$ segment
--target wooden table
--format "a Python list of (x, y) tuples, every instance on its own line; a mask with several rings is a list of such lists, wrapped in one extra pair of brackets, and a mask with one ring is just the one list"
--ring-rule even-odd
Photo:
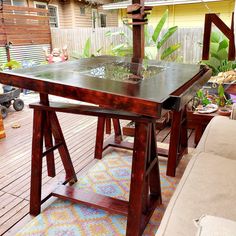
[[(104, 56), (94, 58), (41, 66), (33, 68), (19, 70), (15, 72), (0, 72), (0, 79), (1, 83), (40, 92), (40, 103), (32, 106), (34, 110), (31, 179), (30, 213), (34, 215), (40, 214), (40, 205), (51, 196), (57, 196), (63, 199), (69, 199), (75, 202), (80, 202), (105, 209), (109, 211), (127, 215), (127, 228), (126, 235), (141, 235), (155, 208), (161, 201), (160, 180), (155, 138), (155, 119), (160, 117), (162, 108), (172, 109), (175, 117), (172, 124), (174, 130), (179, 131), (170, 136), (172, 140), (170, 149), (169, 162), (175, 163), (180, 134), (181, 120), (185, 113), (185, 104), (191, 99), (193, 94), (210, 78), (211, 71), (204, 66), (151, 61), (148, 62), (149, 66), (156, 67), (159, 72), (151, 75), (146, 79), (131, 82), (128, 77), (120, 79), (116, 69), (114, 71), (114, 65), (124, 67), (128, 70), (132, 69), (134, 65), (130, 65), (130, 59)], [(53, 150), (58, 149), (61, 155), (66, 174), (66, 182), (77, 181), (76, 176), (70, 156), (55, 111), (70, 112), (89, 115), (106, 116), (113, 118), (119, 117), (130, 118), (129, 114), (133, 114), (132, 118), (137, 114), (133, 156), (129, 202), (82, 191), (77, 191), (69, 186), (61, 186), (44, 199), (41, 199), (42, 156), (46, 156), (48, 164), (48, 176), (55, 176)], [(49, 94), (91, 103), (113, 109), (95, 111), (90, 107), (66, 107), (54, 105), (47, 100)], [(43, 151), (43, 138), (45, 142), (46, 151)], [(52, 134), (55, 144), (53, 145)], [(135, 64), (135, 68), (140, 66)]]
[(187, 124), (188, 128), (193, 129), (195, 129), (195, 135), (194, 142), (196, 146), (199, 142), (206, 127), (211, 120), (213, 118), (220, 115), (218, 111), (212, 113), (208, 113), (204, 114), (205, 113), (198, 113), (196, 110), (195, 112), (191, 111), (187, 111)]

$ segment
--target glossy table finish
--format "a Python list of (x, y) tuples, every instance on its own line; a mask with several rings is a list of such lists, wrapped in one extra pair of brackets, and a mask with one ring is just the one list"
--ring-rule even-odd
[(108, 67), (113, 64), (119, 65), (128, 64), (127, 68), (132, 68), (128, 59), (106, 56), (102, 56), (94, 58), (84, 59), (56, 64), (45, 65), (27, 69), (22, 69), (15, 72), (10, 72), (0, 73), (0, 83), (12, 85), (17, 87), (24, 88), (42, 93), (51, 94), (55, 95), (106, 106), (116, 109), (131, 111), (136, 113), (154, 117), (160, 117), (162, 104), (166, 104), (167, 108), (173, 108), (177, 110), (183, 105), (182, 101), (189, 98), (189, 94), (186, 94), (186, 90), (194, 86), (195, 90), (203, 85), (208, 80), (203, 76), (207, 71), (206, 67), (198, 65), (190, 65), (184, 64), (149, 61), (147, 65), (155, 67), (162, 68), (160, 72), (136, 83), (126, 82), (119, 80), (115, 80), (115, 76), (102, 78), (93, 74), (90, 72), (100, 68)]

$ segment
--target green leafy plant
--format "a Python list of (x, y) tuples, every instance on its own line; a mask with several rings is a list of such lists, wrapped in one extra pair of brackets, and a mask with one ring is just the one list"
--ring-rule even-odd
[[(169, 28), (164, 35), (160, 38), (160, 35), (163, 30), (163, 28), (168, 18), (168, 9), (167, 9), (162, 16), (155, 29), (152, 35), (151, 34), (152, 41), (150, 41), (150, 49), (152, 50), (155, 48), (152, 46), (155, 46), (157, 50), (163, 49), (162, 48), (162, 47), (175, 32), (177, 31), (178, 27), (176, 26)], [(167, 48), (163, 50), (162, 50), (160, 58), (163, 60), (165, 59), (174, 52), (181, 47), (180, 43), (178, 43), (173, 45), (172, 45)], [(146, 28), (147, 36), (147, 37), (150, 37), (150, 35), (148, 36), (148, 32)]]
[(221, 34), (217, 32), (212, 32), (211, 36), (210, 47), (210, 51), (209, 60), (201, 61), (205, 64), (212, 68), (213, 74), (213, 76), (218, 74), (219, 72), (223, 72), (235, 69), (236, 67), (236, 62), (228, 61), (228, 48), (229, 44), (228, 39)]
[(211, 101), (207, 98), (206, 93), (204, 93), (203, 89), (201, 89), (197, 91), (196, 95), (197, 103), (201, 105), (205, 106), (211, 103)]
[(218, 96), (216, 100), (218, 106), (219, 105), (220, 107), (224, 107), (226, 105), (230, 105), (232, 104), (232, 100), (231, 99), (227, 99), (226, 95), (225, 97), (225, 92), (224, 88), (222, 84), (219, 84), (218, 86), (217, 93), (218, 91)]
[(21, 65), (18, 61), (14, 60), (10, 60), (10, 61), (3, 64), (2, 64), (0, 68), (2, 69), (0, 70), (13, 69), (17, 69), (21, 67)]
[[(168, 10), (166, 10), (159, 21), (154, 30), (154, 32), (150, 33), (148, 29), (145, 25), (145, 57), (148, 59), (156, 59), (157, 57), (158, 52), (160, 52), (160, 59), (163, 60), (167, 59), (173, 53), (181, 47), (180, 43), (179, 43), (172, 45), (165, 49), (162, 49), (165, 45), (171, 36), (177, 31), (178, 27), (176, 26), (167, 29), (166, 33), (161, 37), (160, 36), (163, 30), (163, 28), (168, 18)], [(132, 47), (132, 43), (128, 36), (125, 32), (122, 31), (118, 32), (112, 32), (108, 31), (106, 34), (107, 37), (113, 37), (119, 35), (121, 38), (121, 43), (115, 46), (111, 43), (111, 48), (108, 53), (117, 56), (132, 56), (133, 51)], [(131, 30), (133, 29), (132, 28), (128, 26), (127, 27)]]
[[(111, 42), (110, 49), (108, 49), (107, 53), (111, 55), (118, 56), (132, 56), (133, 51), (132, 46), (132, 42), (128, 36), (124, 31), (119, 31), (115, 32), (107, 31), (105, 34), (106, 37), (110, 37), (112, 38), (118, 36), (122, 39), (119, 40), (121, 40), (119, 44), (117, 45), (115, 45), (112, 43)], [(126, 25), (125, 25), (131, 32), (132, 30), (132, 28)]]
[(92, 54), (91, 51), (91, 38), (88, 38), (86, 41), (82, 51), (82, 53), (74, 52), (72, 52), (71, 57), (76, 59), (83, 58), (88, 58), (93, 57), (99, 54), (102, 49), (103, 48), (101, 48), (96, 51), (96, 55)]

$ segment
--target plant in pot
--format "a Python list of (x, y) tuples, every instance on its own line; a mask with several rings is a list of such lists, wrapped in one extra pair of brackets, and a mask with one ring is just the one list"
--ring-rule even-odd
[[(211, 36), (210, 47), (210, 53), (209, 60), (203, 60), (202, 63), (207, 65), (211, 68), (212, 68), (213, 75), (209, 82), (218, 83), (230, 83), (236, 80), (236, 72), (235, 74), (234, 70), (236, 67), (236, 61), (228, 61), (228, 52), (229, 42), (227, 38), (222, 34), (218, 32), (212, 32)], [(226, 73), (229, 72), (230, 70), (230, 73)]]

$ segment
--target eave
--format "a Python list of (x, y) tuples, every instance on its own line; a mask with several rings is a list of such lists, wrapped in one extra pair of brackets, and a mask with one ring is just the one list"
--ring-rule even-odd
[[(203, 4), (209, 2), (218, 2), (223, 0), (173, 0), (159, 1), (151, 0), (145, 2), (146, 7), (147, 6), (166, 6), (171, 5), (188, 4), (201, 3)], [(124, 9), (128, 7), (127, 6), (132, 4), (132, 1), (130, 0), (129, 1), (125, 1), (121, 2), (107, 4), (103, 5), (103, 9), (106, 10), (120, 9)]]

